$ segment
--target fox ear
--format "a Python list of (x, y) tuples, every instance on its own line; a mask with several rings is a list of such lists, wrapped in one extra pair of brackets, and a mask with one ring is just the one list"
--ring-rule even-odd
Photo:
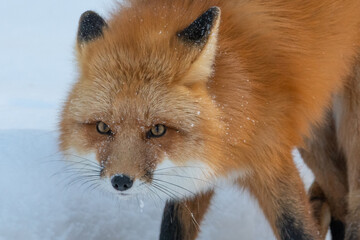
[(210, 77), (213, 72), (213, 65), (215, 60), (216, 54), (218, 33), (219, 29), (221, 11), (219, 7), (212, 7), (204, 13), (186, 28), (178, 33), (178, 37), (186, 44), (191, 48), (192, 48), (196, 51), (192, 51), (194, 55), (194, 60), (187, 75), (183, 79), (184, 84), (189, 85), (201, 81), (206, 81)]
[(220, 14), (220, 9), (217, 7), (212, 7), (204, 13), (186, 28), (180, 32), (178, 34), (179, 37), (184, 41), (191, 44), (202, 45), (206, 43), (209, 37), (209, 36), (213, 29), (215, 27)]
[(85, 44), (102, 36), (104, 28), (108, 26), (107, 25), (104, 19), (96, 13), (92, 11), (85, 11), (81, 16), (79, 22), (77, 37), (78, 46), (81, 46)]

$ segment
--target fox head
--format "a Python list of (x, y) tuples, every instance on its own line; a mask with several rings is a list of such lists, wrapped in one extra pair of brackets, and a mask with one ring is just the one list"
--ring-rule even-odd
[(141, 9), (134, 15), (135, 6), (131, 11), (126, 6), (108, 22), (93, 11), (85, 12), (80, 19), (76, 45), (79, 70), (79, 78), (72, 90), (64, 107), (61, 123), (60, 147), (71, 164), (78, 164), (84, 175), (95, 176), (96, 180), (104, 188), (121, 196), (147, 193), (161, 195), (167, 198), (180, 198), (212, 187), (212, 181), (224, 171), (219, 163), (223, 158), (224, 128), (219, 111), (208, 85), (213, 76), (221, 14), (219, 7), (207, 8), (194, 19), (183, 18), (175, 8), (166, 13), (161, 12), (161, 6), (157, 9)]

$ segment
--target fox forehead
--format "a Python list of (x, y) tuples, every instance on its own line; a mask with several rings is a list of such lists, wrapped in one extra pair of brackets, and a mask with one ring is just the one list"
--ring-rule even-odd
[[(126, 67), (120, 66), (122, 63), (113, 58), (119, 65), (110, 66), (109, 60), (105, 61), (101, 60), (103, 54), (107, 57), (107, 53), (99, 54), (99, 60), (87, 61), (81, 70), (80, 80), (74, 90), (73, 98), (70, 104), (70, 108), (73, 109), (73, 116), (79, 116), (78, 121), (95, 121), (107, 119), (116, 122), (125, 118), (130, 121), (139, 120), (149, 125), (153, 124), (158, 121), (169, 121), (170, 119), (178, 124), (190, 125), (195, 123), (199, 116), (198, 112), (202, 112), (203, 104), (208, 105), (211, 100), (206, 91), (206, 87), (195, 86), (189, 87), (185, 86), (180, 83), (180, 79), (184, 73), (176, 72), (176, 67), (172, 70), (175, 73), (167, 72), (166, 66), (170, 63), (164, 63), (163, 68), (157, 65), (159, 62), (152, 67), (153, 62), (144, 63), (142, 67), (139, 64), (131, 63), (131, 71)], [(125, 61), (124, 65), (130, 64)]]
[[(78, 113), (73, 116), (81, 116), (81, 121), (89, 121), (96, 120), (99, 116), (107, 118), (113, 122), (123, 118), (145, 121), (149, 124), (153, 121), (172, 119), (178, 118), (178, 122), (191, 123), (192, 114), (195, 118), (201, 107), (199, 103), (207, 98), (206, 92), (184, 86), (180, 83), (182, 78), (190, 67), (191, 63), (186, 60), (186, 56), (180, 57), (176, 60), (172, 54), (162, 53), (161, 49), (167, 48), (164, 46), (160, 47), (155, 51), (148, 52), (139, 46), (128, 49), (121, 47), (123, 43), (116, 40), (116, 44), (108, 39), (112, 37), (105, 34), (104, 38), (95, 41), (85, 48), (80, 58), (80, 80), (74, 90), (73, 109)], [(179, 62), (183, 63), (181, 68)], [(185, 114), (186, 118), (182, 119)]]
[(194, 96), (186, 87), (158, 85), (153, 83), (144, 83), (134, 87), (122, 85), (118, 80), (115, 84), (123, 86), (113, 87), (109, 87), (110, 83), (106, 80), (98, 79), (92, 80), (88, 79), (74, 89), (74, 96), (68, 103), (71, 110), (71, 116), (77, 122), (87, 122), (108, 121), (108, 123), (115, 122), (125, 122), (125, 121), (142, 123), (142, 125), (149, 126), (160, 123), (169, 123), (184, 128), (190, 125), (196, 124), (199, 120), (199, 114), (202, 110), (203, 101), (201, 96)]

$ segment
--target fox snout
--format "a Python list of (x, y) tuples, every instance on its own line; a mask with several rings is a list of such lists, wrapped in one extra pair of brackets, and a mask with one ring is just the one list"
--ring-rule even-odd
[(125, 191), (131, 188), (133, 184), (133, 179), (132, 179), (128, 176), (123, 174), (119, 174), (111, 177), (111, 183), (115, 190), (121, 191)]

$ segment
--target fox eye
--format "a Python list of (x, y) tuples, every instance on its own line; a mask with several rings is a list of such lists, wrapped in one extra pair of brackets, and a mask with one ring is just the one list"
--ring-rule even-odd
[(165, 135), (167, 129), (166, 126), (161, 124), (158, 124), (156, 125), (150, 129), (150, 130), (147, 134), (147, 138), (157, 138), (161, 137)]
[(98, 121), (96, 128), (97, 126), (97, 131), (101, 134), (111, 135), (110, 134), (112, 133), (110, 127), (106, 124), (105, 123), (100, 121), (99, 123)]

